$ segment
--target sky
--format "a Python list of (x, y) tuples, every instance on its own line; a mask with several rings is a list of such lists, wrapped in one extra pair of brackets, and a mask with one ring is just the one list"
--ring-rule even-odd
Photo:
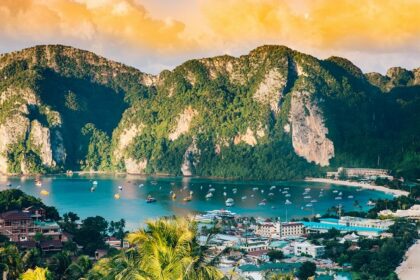
[(189, 59), (226, 54), (236, 56), (242, 55), (259, 46), (267, 44), (285, 45), (293, 49), (310, 54), (323, 59), (333, 55), (345, 57), (351, 60), (365, 72), (376, 72), (385, 73), (389, 67), (400, 66), (410, 69), (420, 67), (420, 0), (235, 0), (0, 0), (0, 53), (9, 52), (41, 44), (63, 44), (85, 49), (106, 57), (135, 67), (145, 72), (156, 74), (165, 69), (171, 69)]

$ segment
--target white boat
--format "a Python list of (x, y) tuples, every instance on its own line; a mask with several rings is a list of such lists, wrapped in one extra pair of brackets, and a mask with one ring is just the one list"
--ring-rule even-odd
[(353, 195), (349, 195), (348, 197), (349, 199), (353, 199), (355, 197)]
[(312, 203), (308, 203), (307, 205), (306, 203), (306, 207), (312, 207), (314, 205)]
[(338, 192), (338, 190), (334, 190), (331, 192), (336, 193)]
[(214, 195), (210, 192), (206, 194), (205, 198), (208, 199), (212, 198), (213, 196)]
[(228, 198), (225, 202), (225, 204), (227, 207), (231, 207), (234, 206), (234, 200), (232, 198)]
[(311, 199), (311, 196), (309, 195), (305, 196), (304, 195), (304, 199)]
[(247, 196), (242, 196), (241, 199), (243, 200), (247, 199)]
[(274, 190), (276, 187), (277, 186), (272, 186), (271, 185), (270, 190)]
[(96, 187), (92, 186), (94, 187), (91, 187), (90, 191), (93, 192), (96, 190)]
[(310, 188), (305, 188), (305, 191), (308, 192), (312, 189)]
[(210, 188), (209, 191), (210, 192), (214, 192), (216, 190), (214, 188)]
[(376, 203), (370, 200), (367, 202), (368, 207), (369, 206), (375, 206), (376, 204)]
[(258, 206), (265, 206), (266, 204), (266, 203), (262, 201), (262, 202), (259, 203)]
[(233, 188), (232, 191), (234, 193), (238, 192), (237, 191), (237, 188)]
[(286, 198), (285, 204), (288, 205), (292, 204), (292, 202), (287, 199)]
[(284, 190), (289, 190), (289, 187), (285, 187)]
[(334, 200), (342, 200), (342, 197), (338, 196), (334, 198), (336, 199)]
[(93, 181), (93, 183), (91, 184), (96, 185), (99, 183), (96, 181), (97, 180)]
[(269, 193), (268, 196), (274, 196), (274, 193)]
[(286, 194), (285, 197), (291, 197), (291, 195), (290, 194)]
[(118, 189), (121, 190), (124, 188), (122, 186), (118, 186)]
[(314, 203), (319, 202), (315, 199), (314, 199), (309, 202)]
[(261, 190), (262, 195), (264, 192), (264, 190)]
[(286, 194), (289, 192), (286, 190), (281, 193)]
[(259, 188), (257, 187), (252, 188), (253, 191), (258, 191)]
[(227, 193), (225, 192), (223, 192), (223, 196), (227, 196)]
[(340, 193), (337, 195), (342, 196), (342, 192), (338, 192)]
[(251, 194), (250, 197), (253, 198), (254, 198), (254, 194)]
[(145, 185), (143, 184), (139, 184), (139, 186), (137, 187), (141, 188)]

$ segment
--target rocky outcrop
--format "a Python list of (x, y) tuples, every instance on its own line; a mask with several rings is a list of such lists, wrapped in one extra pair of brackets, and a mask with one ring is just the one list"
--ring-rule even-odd
[(273, 112), (278, 113), (279, 109), (280, 102), (286, 85), (287, 79), (278, 69), (271, 69), (265, 76), (263, 80), (259, 85), (258, 89), (256, 91), (253, 96), (255, 100), (259, 102), (264, 104), (268, 104)]
[(185, 152), (183, 157), (183, 161), (181, 167), (181, 171), (184, 176), (192, 176), (193, 174), (193, 167), (197, 166), (199, 162), (200, 151), (197, 146), (196, 139), (194, 138), (192, 142)]
[(184, 109), (184, 110), (178, 117), (177, 123), (175, 128), (168, 136), (171, 141), (173, 141), (177, 139), (182, 135), (188, 132), (190, 128), (191, 122), (196, 115), (198, 115), (198, 112), (190, 107), (188, 107)]
[(250, 128), (248, 127), (245, 133), (246, 134), (240, 134), (234, 137), (233, 141), (235, 145), (239, 144), (239, 143), (243, 142), (251, 146), (253, 146), (257, 145), (257, 137), (260, 138), (264, 137), (265, 135), (265, 133), (263, 129), (262, 128), (258, 129), (254, 134), (254, 131)]
[(127, 174), (143, 174), (147, 166), (148, 161), (145, 159), (138, 160), (131, 158), (126, 158), (124, 161), (125, 166)]
[(313, 162), (322, 166), (328, 166), (330, 158), (334, 157), (334, 146), (332, 141), (327, 138), (328, 130), (325, 126), (322, 113), (315, 99), (311, 100), (312, 98), (311, 93), (303, 91), (294, 91), (292, 95), (290, 114), (290, 118), (292, 134), (292, 142), (295, 153), (304, 158), (309, 162)]
[(117, 139), (117, 146), (115, 150), (114, 151), (114, 156), (117, 161), (118, 161), (123, 157), (124, 151), (133, 141), (136, 136), (140, 135), (145, 125), (141, 124), (137, 125), (133, 124), (128, 128), (124, 129), (119, 135)]

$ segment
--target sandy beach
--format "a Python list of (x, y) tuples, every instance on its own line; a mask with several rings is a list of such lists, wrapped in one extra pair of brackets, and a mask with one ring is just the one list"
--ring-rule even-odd
[(399, 279), (404, 280), (414, 280), (419, 279), (420, 271), (420, 241), (419, 239), (416, 243), (409, 248), (405, 255), (405, 259), (396, 270), (397, 276), (398, 274)]
[(408, 196), (409, 192), (402, 190), (391, 189), (384, 186), (378, 186), (365, 183), (347, 181), (322, 178), (306, 178), (305, 181), (312, 182), (328, 183), (332, 184), (349, 186), (354, 187), (358, 187), (366, 189), (374, 190), (392, 194), (395, 196)]

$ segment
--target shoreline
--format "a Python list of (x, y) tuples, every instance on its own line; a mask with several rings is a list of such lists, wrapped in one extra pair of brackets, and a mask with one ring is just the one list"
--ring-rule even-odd
[(395, 272), (397, 273), (399, 279), (404, 280), (413, 280), (418, 279), (418, 275), (420, 274), (420, 240), (416, 240), (418, 241), (412, 245), (406, 252), (404, 258), (404, 259), (401, 263), (397, 268)]
[(305, 181), (308, 182), (331, 183), (330, 184), (342, 185), (352, 187), (360, 187), (360, 188), (372, 190), (379, 191), (389, 194), (391, 194), (397, 197), (400, 196), (408, 196), (409, 192), (403, 190), (393, 189), (388, 188), (384, 186), (379, 186), (365, 183), (355, 182), (340, 180), (321, 178), (305, 178)]

